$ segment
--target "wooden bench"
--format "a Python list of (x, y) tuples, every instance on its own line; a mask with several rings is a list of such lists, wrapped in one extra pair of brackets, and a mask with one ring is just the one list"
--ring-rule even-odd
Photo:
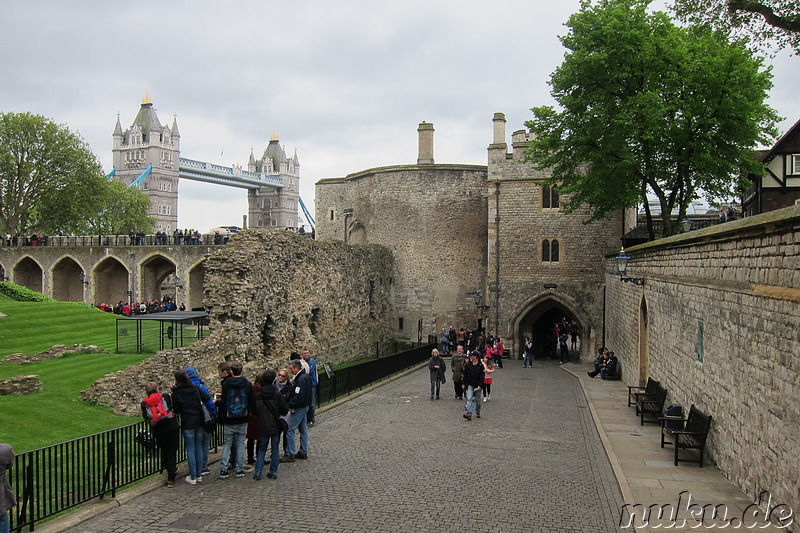
[[(704, 449), (711, 423), (713, 417), (705, 414), (692, 405), (687, 418), (671, 417), (661, 417), (662, 432), (661, 437), (661, 448), (666, 444), (672, 444), (675, 450), (674, 459), (674, 465), (678, 466), (680, 449), (699, 449), (699, 460), (681, 459), (682, 461), (699, 463), (699, 467), (703, 468)], [(670, 428), (666, 423), (676, 421), (685, 423), (683, 429)]]
[[(646, 396), (652, 396), (655, 392), (655, 387), (660, 383), (649, 376), (646, 387), (642, 387), (628, 386), (628, 407), (635, 406), (639, 397)], [(637, 409), (637, 415), (639, 414)]]
[(636, 405), (637, 412), (640, 416), (640, 425), (644, 425), (645, 420), (645, 416), (651, 416), (656, 418), (653, 422), (658, 423), (663, 413), (664, 405), (666, 398), (666, 389), (658, 383), (655, 386), (655, 390), (652, 396), (641, 396), (637, 398)]

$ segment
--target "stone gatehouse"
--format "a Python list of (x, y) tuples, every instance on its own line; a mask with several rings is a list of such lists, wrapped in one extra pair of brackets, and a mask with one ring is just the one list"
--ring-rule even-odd
[(622, 360), (623, 378), (629, 385), (643, 384), (649, 376), (662, 382), (668, 391), (667, 403), (681, 403), (686, 413), (692, 403), (714, 418), (706, 452), (723, 473), (756, 502), (761, 491), (769, 491), (775, 505), (784, 504), (800, 511), (800, 364), (800, 206), (795, 206), (632, 247), (627, 252), (632, 257), (626, 275), (645, 279), (644, 287), (620, 282), (613, 256), (607, 259), (606, 286), (608, 332), (607, 343)]
[(505, 116), (498, 112), (493, 119), (493, 136), (488, 147), (488, 166), (435, 164), (433, 154), (433, 124), (423, 122), (419, 127), (419, 156), (416, 164), (373, 168), (338, 178), (322, 179), (316, 183), (317, 233), (320, 240), (338, 240), (353, 244), (382, 244), (395, 254), (395, 337), (416, 340), (421, 325), (422, 334), (435, 334), (451, 324), (472, 329), (484, 326), (488, 332), (498, 333), (516, 353), (524, 337), (533, 337), (538, 355), (545, 355), (551, 345), (546, 341), (554, 323), (564, 317), (577, 322), (582, 330), (581, 356), (585, 357), (602, 342), (604, 267), (604, 255), (619, 248), (620, 238), (634, 223), (633, 213), (620, 213), (599, 222), (586, 225), (587, 211), (565, 213), (557, 193), (543, 184), (550, 174), (537, 171), (522, 160), (530, 139), (523, 130), (512, 133), (511, 151), (506, 143)]

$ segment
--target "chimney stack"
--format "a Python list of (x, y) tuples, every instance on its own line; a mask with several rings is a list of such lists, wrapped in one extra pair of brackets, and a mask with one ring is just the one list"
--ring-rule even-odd
[(506, 142), (505, 137), (505, 131), (506, 119), (504, 114), (499, 112), (494, 114), (493, 118), (494, 132), (493, 144), (503, 144)]
[(433, 124), (422, 121), (418, 126), (419, 142), (419, 148), (417, 164), (434, 164), (433, 153), (433, 145), (434, 129)]

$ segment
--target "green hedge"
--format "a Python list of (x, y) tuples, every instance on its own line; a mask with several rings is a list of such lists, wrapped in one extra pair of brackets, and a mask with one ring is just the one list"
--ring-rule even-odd
[(12, 300), (23, 302), (38, 302), (55, 301), (55, 300), (35, 291), (23, 286), (8, 282), (0, 282), (0, 293)]

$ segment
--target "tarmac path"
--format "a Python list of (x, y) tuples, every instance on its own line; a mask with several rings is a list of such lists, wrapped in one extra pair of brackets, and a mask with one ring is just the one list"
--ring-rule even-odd
[(577, 379), (549, 361), (526, 369), (516, 360), (495, 371), (491, 401), (482, 404), (482, 419), (463, 420), (463, 403), (454, 399), (449, 368), (441, 400), (429, 400), (428, 368), (413, 372), (317, 415), (317, 426), (310, 429), (309, 459), (281, 465), (277, 479), (218, 479), (218, 465), (195, 487), (181, 482), (186, 473), (185, 463), (179, 469), (179, 483), (172, 489), (163, 486), (68, 530), (73, 533), (285, 531), (367, 532), (618, 532), (622, 498)]

